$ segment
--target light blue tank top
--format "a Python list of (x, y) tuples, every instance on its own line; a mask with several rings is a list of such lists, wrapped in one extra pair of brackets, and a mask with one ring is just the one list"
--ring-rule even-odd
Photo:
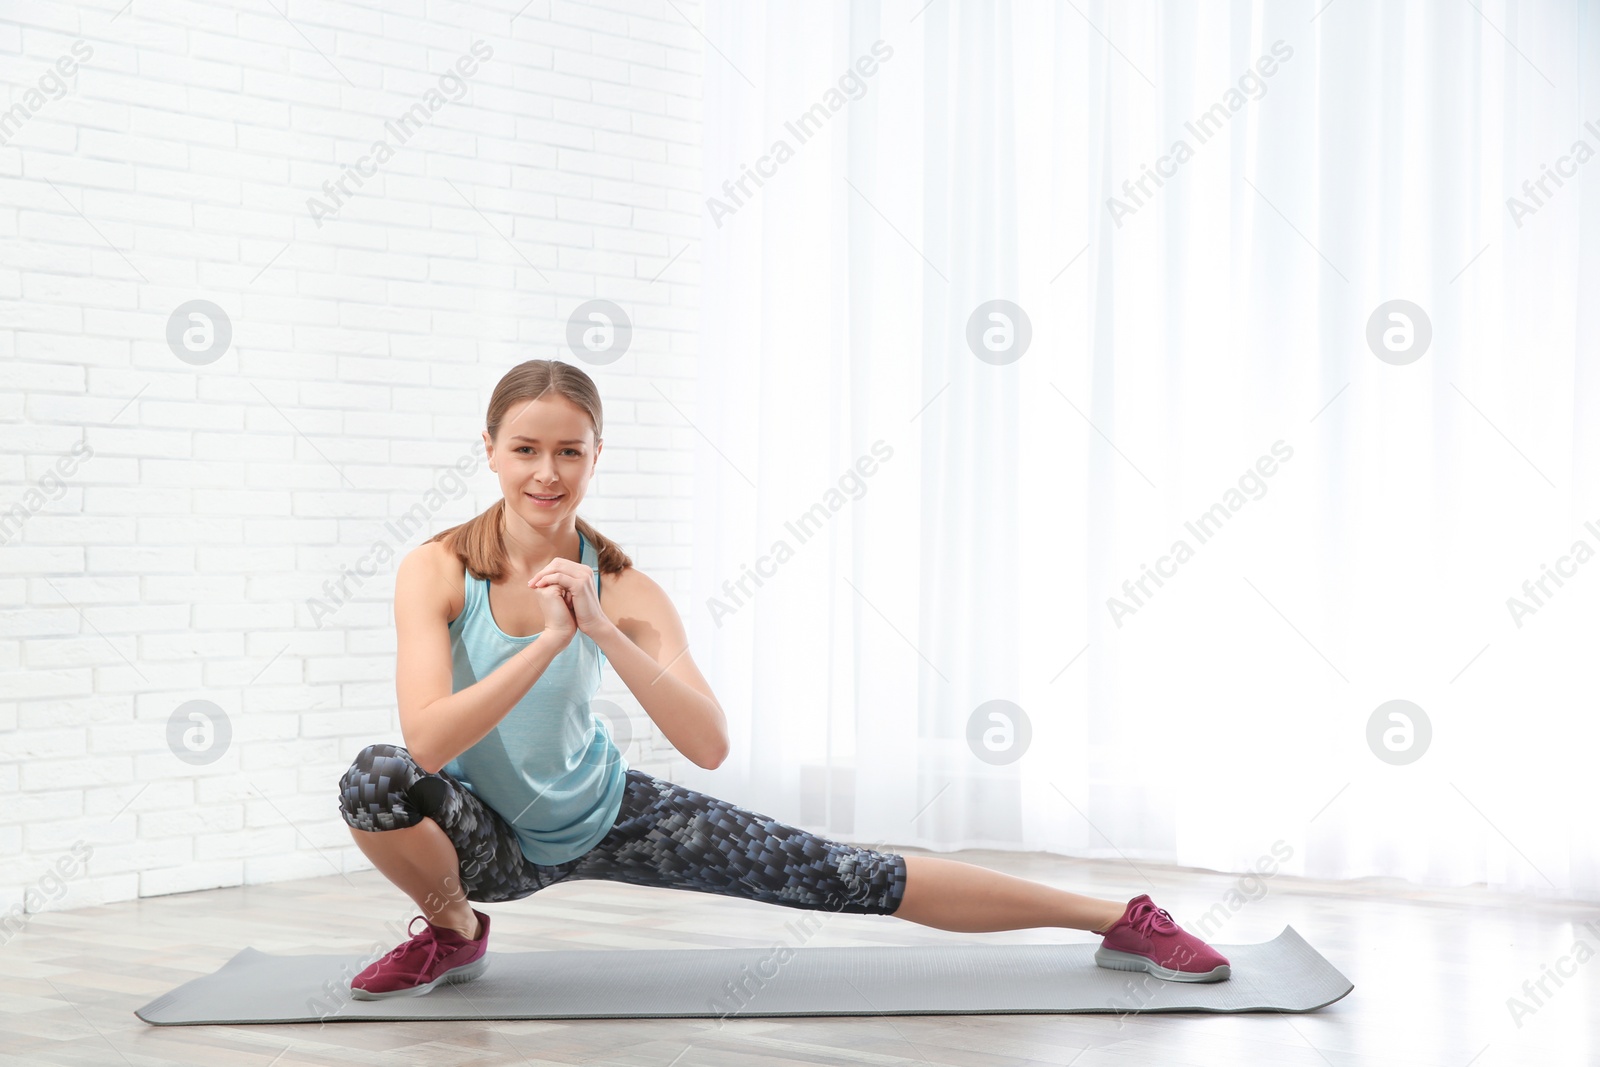
[[(536, 864), (553, 865), (577, 858), (597, 844), (614, 825), (625, 793), (627, 764), (614, 743), (606, 719), (590, 710), (590, 701), (599, 684), (604, 655), (590, 637), (579, 630), (520, 701), (486, 736), (442, 768), (513, 826), (525, 857)], [(464, 610), (447, 627), (451, 636), (454, 692), (486, 676), (540, 636), (511, 637), (498, 627), (489, 604), (489, 582), (466, 571)], [(597, 552), (580, 533), (581, 561), (595, 570), (597, 597), (601, 586)]]

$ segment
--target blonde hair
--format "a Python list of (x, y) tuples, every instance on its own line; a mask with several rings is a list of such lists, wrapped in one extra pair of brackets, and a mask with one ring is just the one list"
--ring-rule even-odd
[[(582, 370), (570, 364), (553, 360), (529, 360), (514, 367), (499, 380), (490, 398), (485, 427), (493, 442), (508, 409), (517, 401), (541, 399), (547, 392), (555, 392), (584, 410), (591, 419), (597, 444), (601, 438), (604, 417), (598, 390), (592, 379)], [(503, 535), (505, 502), (503, 498), (473, 519), (438, 533), (424, 542), (443, 541), (475, 578), (498, 581), (509, 572), (509, 559)], [(631, 560), (615, 542), (601, 534), (579, 516), (575, 523), (577, 530), (596, 548), (601, 574), (616, 574), (633, 565)]]

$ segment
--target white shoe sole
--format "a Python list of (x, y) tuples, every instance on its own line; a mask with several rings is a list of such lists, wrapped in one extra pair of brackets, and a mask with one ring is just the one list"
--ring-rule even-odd
[(1230, 978), (1231, 966), (1223, 964), (1208, 972), (1184, 972), (1163, 967), (1144, 956), (1102, 948), (1095, 951), (1095, 961), (1098, 966), (1108, 969), (1130, 971), (1144, 971), (1166, 980), (1186, 982), (1210, 982)]
[(489, 956), (486, 952), (479, 959), (468, 965), (451, 970), (427, 984), (408, 988), (404, 988), (382, 993), (372, 993), (363, 989), (351, 987), (352, 998), (359, 1000), (379, 1000), (400, 997), (425, 995), (441, 984), (468, 982), (484, 974), (488, 966)]

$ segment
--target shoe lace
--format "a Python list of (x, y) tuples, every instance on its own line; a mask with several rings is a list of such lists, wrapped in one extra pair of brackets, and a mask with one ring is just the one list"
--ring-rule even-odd
[(1179, 929), (1168, 911), (1146, 901), (1135, 906), (1129, 917), (1130, 925), (1141, 934), (1147, 937), (1153, 937), (1156, 932), (1171, 932)]
[(410, 940), (392, 952), (390, 960), (396, 964), (415, 955), (419, 950), (424, 953), (417, 969), (420, 974), (430, 967), (438, 953), (440, 946), (430, 923), (421, 934), (413, 934), (411, 928), (418, 919), (422, 919), (426, 922), (426, 917), (418, 914), (409, 922), (407, 930)]

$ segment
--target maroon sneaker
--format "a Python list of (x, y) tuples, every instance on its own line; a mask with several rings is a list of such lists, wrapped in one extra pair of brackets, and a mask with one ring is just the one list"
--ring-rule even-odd
[(1230, 978), (1231, 971), (1228, 960), (1200, 939), (1182, 930), (1165, 909), (1157, 908), (1146, 893), (1129, 901), (1123, 916), (1106, 931), (1102, 945), (1096, 950), (1095, 961), (1099, 967), (1119, 970), (1146, 971), (1162, 979), (1189, 982), (1210, 982)]
[(419, 918), (425, 919), (425, 929), (378, 960), (351, 980), (351, 989), (354, 1000), (375, 1000), (393, 997), (425, 995), (441, 983), (467, 982), (483, 974), (488, 964), (486, 952), (491, 916), (473, 909), (481, 925), (478, 939), (469, 940), (456, 931), (430, 924), (423, 915), (415, 916), (408, 928)]

